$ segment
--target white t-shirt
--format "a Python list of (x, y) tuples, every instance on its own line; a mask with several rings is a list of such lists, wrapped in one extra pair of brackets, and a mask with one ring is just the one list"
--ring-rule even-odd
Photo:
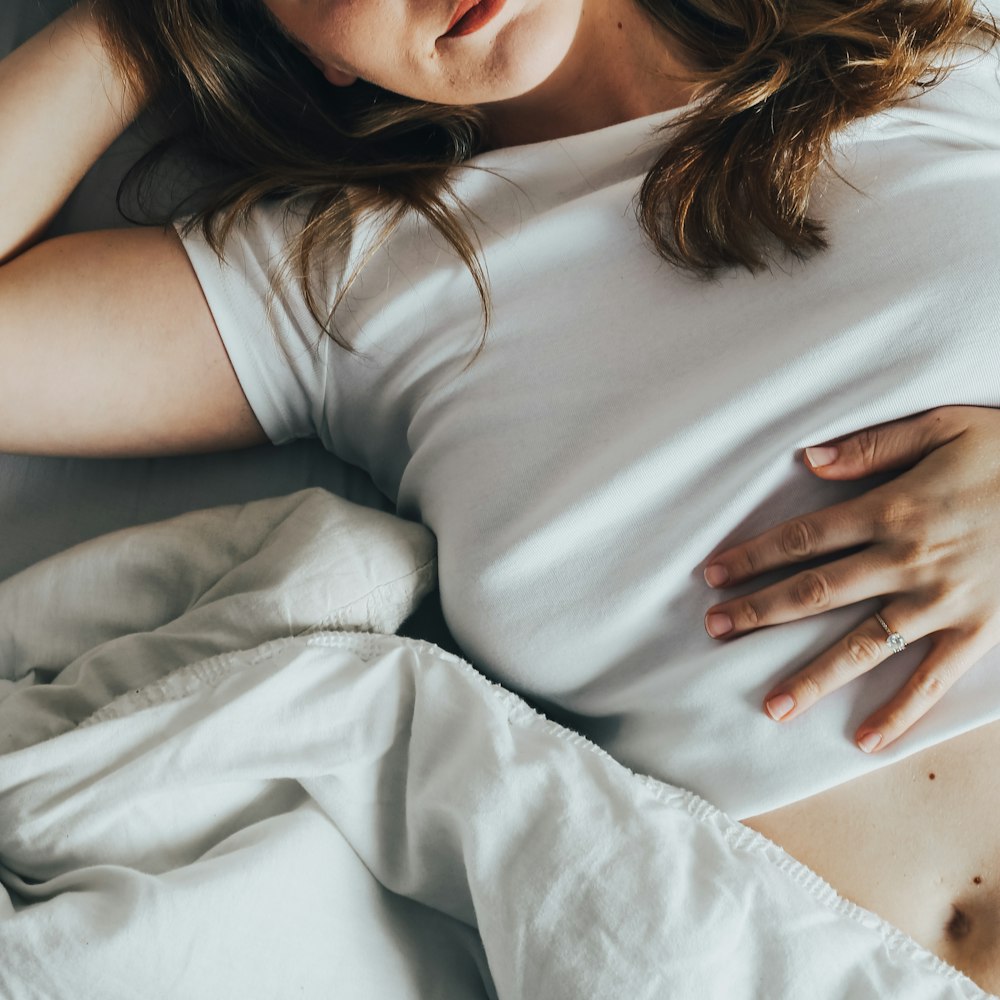
[(857, 190), (828, 176), (817, 185), (811, 211), (827, 224), (831, 249), (802, 264), (789, 259), (757, 277), (737, 270), (705, 282), (674, 269), (651, 250), (634, 219), (633, 200), (661, 142), (652, 131), (678, 115), (672, 111), (577, 136), (484, 154), (456, 173), (456, 190), (478, 217), (495, 315), (483, 353), (468, 367), (482, 329), (481, 305), (468, 270), (424, 223), (411, 217), (368, 263), (338, 313), (338, 328), (362, 354), (353, 356), (318, 334), (293, 280), (273, 299), (269, 290), (291, 222), (275, 207), (259, 209), (250, 225), (232, 236), (223, 265), (196, 235), (185, 242), (246, 395), (273, 441), (315, 434), (335, 453), (367, 469), (404, 515), (425, 522), (438, 538), (442, 604), (449, 627), (471, 661), (500, 683), (578, 714), (573, 723), (630, 767), (694, 789), (739, 818), (782, 806), (1000, 716), (1000, 651), (968, 674), (908, 736), (871, 758), (853, 745), (854, 728), (910, 675), (928, 646), (920, 641), (789, 725), (774, 724), (761, 710), (762, 695), (881, 606), (872, 601), (723, 643), (703, 631), (703, 612), (717, 600), (701, 576), (712, 550), (865, 488), (822, 483), (803, 468), (798, 450), (853, 430), (944, 404), (1000, 405), (1000, 84), (996, 55), (970, 52), (969, 61), (936, 88), (889, 112), (854, 124), (838, 137), (836, 167)]

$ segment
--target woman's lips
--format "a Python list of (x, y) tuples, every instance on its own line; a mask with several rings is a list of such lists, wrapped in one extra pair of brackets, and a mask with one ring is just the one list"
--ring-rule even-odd
[(462, 0), (444, 37), (455, 37), (469, 34), (480, 29), (497, 15), (505, 4), (506, 0)]
[(456, 25), (472, 7), (476, 6), (479, 0), (461, 0), (461, 1), (451, 21), (445, 34), (449, 34)]

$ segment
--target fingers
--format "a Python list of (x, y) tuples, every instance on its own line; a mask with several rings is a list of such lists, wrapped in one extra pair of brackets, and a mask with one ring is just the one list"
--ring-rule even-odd
[(898, 567), (875, 547), (865, 553), (851, 556), (802, 572), (764, 589), (712, 606), (705, 615), (705, 629), (712, 638), (732, 637), (758, 628), (797, 620), (896, 590), (898, 582)]
[[(860, 749), (875, 753), (897, 740), (994, 644), (998, 627), (995, 607), (961, 605), (958, 615), (947, 596), (959, 590), (972, 595), (995, 593), (996, 563), (983, 553), (995, 552), (996, 535), (982, 529), (982, 496), (996, 495), (995, 438), (979, 433), (989, 422), (976, 407), (940, 407), (917, 416), (873, 427), (828, 444), (807, 449), (806, 460), (819, 477), (845, 480), (915, 466), (857, 498), (780, 524), (758, 536), (713, 556), (705, 570), (706, 583), (714, 587), (737, 585), (764, 573), (812, 560), (813, 564), (784, 581), (717, 604), (707, 611), (704, 625), (710, 637), (737, 636), (761, 627), (794, 621), (882, 594), (897, 595), (882, 615), (909, 642), (930, 637), (932, 650), (892, 700), (871, 715), (854, 735)], [(898, 636), (888, 635), (873, 615), (793, 676), (776, 685), (765, 698), (765, 709), (774, 720), (790, 721), (809, 710), (817, 701), (882, 663), (897, 651)], [(980, 474), (985, 453), (988, 476)]]
[(988, 646), (982, 649), (977, 641), (953, 632), (942, 634), (910, 679), (889, 702), (870, 716), (858, 729), (855, 737), (858, 744), (869, 752), (883, 749), (907, 731), (935, 705), (950, 687), (988, 650)]
[[(872, 669), (893, 654), (886, 633), (873, 614), (810, 664), (771, 690), (764, 698), (764, 710), (776, 721), (786, 722), (798, 717), (827, 695)], [(900, 604), (890, 604), (880, 614), (889, 626), (911, 643), (933, 631), (933, 627), (920, 623), (914, 610)], [(858, 729), (861, 738), (873, 732), (885, 741), (885, 734), (881, 729), (869, 727)], [(861, 747), (868, 752), (876, 748), (868, 743)]]
[[(905, 497), (899, 498), (901, 478), (871, 491), (862, 496), (779, 524), (758, 536), (712, 556), (703, 576), (711, 587), (731, 586), (766, 572), (882, 538), (886, 523), (898, 518), (892, 512), (901, 505), (906, 509)], [(926, 454), (962, 435), (967, 427), (969, 407), (941, 407), (913, 417), (866, 429), (832, 444), (806, 449), (806, 460), (812, 460), (813, 471), (827, 479), (853, 479), (915, 464)]]
[[(989, 643), (954, 631), (942, 631), (917, 669), (896, 695), (861, 724), (855, 734), (855, 743), (866, 753), (879, 752), (906, 732), (936, 704), (950, 688), (990, 647)], [(773, 720), (786, 723), (803, 714), (824, 697), (877, 666), (894, 653), (887, 634), (873, 614), (809, 665), (771, 690), (764, 698), (764, 709)], [(911, 643), (936, 631), (934, 623), (928, 621), (926, 614), (900, 603), (888, 605), (880, 614), (888, 626)]]
[(860, 497), (780, 524), (756, 537), (715, 555), (704, 571), (705, 580), (711, 587), (723, 587), (740, 583), (762, 573), (870, 542), (874, 539), (878, 526), (875, 504)]
[(940, 407), (915, 416), (867, 428), (833, 442), (806, 448), (804, 454), (806, 465), (816, 474), (827, 479), (853, 479), (912, 466), (936, 448), (959, 436), (965, 428), (962, 407)]

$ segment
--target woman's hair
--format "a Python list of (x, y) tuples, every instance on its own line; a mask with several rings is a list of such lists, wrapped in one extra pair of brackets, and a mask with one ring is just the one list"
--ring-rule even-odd
[[(489, 295), (470, 219), (449, 185), (456, 166), (489, 146), (486, 122), (476, 107), (432, 105), (393, 94), (361, 81), (348, 88), (333, 88), (284, 34), (259, 0), (91, 0), (113, 58), (132, 85), (160, 95), (180, 141), (211, 169), (198, 201), (182, 206), (219, 254), (229, 232), (260, 200), (293, 197), (307, 206), (305, 226), (289, 248), (289, 267), (304, 283), (307, 304), (318, 322), (344, 347), (333, 326), (333, 313), (365, 261), (408, 211), (415, 211), (442, 235), (472, 272), (489, 322)], [(658, 254), (675, 265), (706, 277), (733, 265), (757, 272), (782, 249), (801, 258), (826, 246), (823, 223), (809, 215), (810, 191), (838, 130), (854, 120), (875, 114), (940, 81), (964, 44), (977, 37), (994, 45), (1000, 34), (991, 16), (976, 11), (975, 0), (636, 0), (650, 17), (680, 43), (694, 71), (697, 102), (670, 125), (670, 134), (639, 192), (636, 215)], [(382, 221), (377, 237), (342, 287), (330, 313), (309, 276), (317, 254), (349, 248), (358, 216), (373, 210)], [(141, 177), (163, 152), (159, 148), (139, 166)]]

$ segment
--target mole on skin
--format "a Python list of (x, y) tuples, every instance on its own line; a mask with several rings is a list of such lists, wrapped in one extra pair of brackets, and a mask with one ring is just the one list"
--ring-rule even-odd
[(981, 876), (980, 875), (976, 875), (973, 879), (973, 883), (977, 885), (981, 884), (983, 880)]
[(928, 774), (928, 778), (931, 780), (935, 780), (936, 776), (936, 774), (932, 772)]

